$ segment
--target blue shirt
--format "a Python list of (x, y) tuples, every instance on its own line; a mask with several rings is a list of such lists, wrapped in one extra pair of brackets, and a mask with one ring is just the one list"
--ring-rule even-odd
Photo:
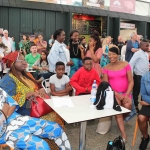
[[(64, 63), (66, 66), (67, 62), (67, 58), (65, 52), (63, 48), (65, 45), (64, 43), (59, 43), (56, 39), (52, 47), (48, 56), (49, 67), (51, 68), (49, 68), (50, 72), (56, 73), (55, 72), (55, 66), (58, 61), (60, 61)], [(67, 73), (67, 65), (65, 68), (65, 72)]]
[(133, 72), (137, 75), (141, 75), (142, 76), (147, 72), (149, 71), (149, 58), (148, 53), (143, 51), (144, 50), (140, 50), (136, 52), (135, 52), (129, 63), (131, 67)]
[(137, 48), (139, 48), (139, 44), (138, 41), (132, 42), (132, 40), (128, 40), (127, 43), (126, 51), (125, 58), (126, 61), (129, 62), (134, 54), (131, 50), (133, 48), (139, 49)]
[(148, 72), (144, 75), (143, 76), (141, 80), (141, 86), (140, 93), (142, 97), (142, 100), (150, 104), (150, 72)]

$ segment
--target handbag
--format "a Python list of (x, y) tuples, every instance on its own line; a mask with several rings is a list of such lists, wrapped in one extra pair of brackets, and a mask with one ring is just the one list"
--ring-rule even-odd
[(108, 142), (107, 149), (105, 150), (125, 150), (125, 143), (121, 136), (117, 137), (116, 140), (115, 138), (113, 142), (111, 141)]
[(53, 111), (51, 107), (40, 97), (33, 97), (33, 96), (28, 100), (31, 101), (31, 109), (30, 116), (32, 117), (39, 118), (43, 116), (48, 114), (49, 113)]
[(114, 90), (113, 92), (109, 83), (105, 81), (102, 81), (99, 85), (97, 89), (96, 97), (96, 101), (94, 102), (94, 106), (95, 105), (97, 110), (101, 110), (105, 108), (112, 108), (117, 111), (122, 111), (121, 107), (118, 104), (114, 94)]

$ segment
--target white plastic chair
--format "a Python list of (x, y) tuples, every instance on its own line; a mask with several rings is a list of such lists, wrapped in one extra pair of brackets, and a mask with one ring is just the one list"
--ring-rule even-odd
[(10, 69), (11, 68), (5, 68), (3, 71), (4, 75), (5, 74), (9, 73)]
[(49, 94), (51, 92), (50, 87), (49, 79), (46, 79), (42, 81), (42, 86), (47, 94)]

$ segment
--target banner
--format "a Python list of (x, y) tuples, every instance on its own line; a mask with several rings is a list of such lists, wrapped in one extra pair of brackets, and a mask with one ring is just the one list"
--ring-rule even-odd
[(120, 28), (131, 29), (135, 29), (135, 24), (127, 23), (125, 23), (121, 22), (120, 24)]
[(126, 13), (135, 14), (135, 0), (110, 0), (110, 11), (122, 12)]
[(90, 7), (95, 7), (99, 8), (104, 9), (104, 0), (83, 0), (83, 6)]
[(82, 6), (82, 0), (22, 0), (25, 1), (31, 1), (38, 2), (51, 3), (59, 4), (70, 5), (78, 6)]

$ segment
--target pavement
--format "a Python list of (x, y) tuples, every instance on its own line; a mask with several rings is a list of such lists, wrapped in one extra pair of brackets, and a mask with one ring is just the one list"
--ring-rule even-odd
[[(117, 125), (115, 118), (113, 117), (112, 125), (110, 131), (105, 135), (101, 135), (97, 133), (96, 132), (97, 125), (99, 120), (98, 119), (90, 121), (89, 120), (87, 124), (86, 137), (86, 150), (106, 150), (107, 145), (108, 141), (112, 141), (121, 134), (120, 133), (120, 132)], [(138, 148), (141, 141), (141, 138), (142, 136), (139, 129), (138, 130), (135, 146), (133, 148), (132, 146), (132, 142), (134, 131), (136, 119), (136, 117), (135, 116), (132, 120), (127, 123), (125, 123), (126, 132), (127, 134), (127, 141), (125, 145), (126, 146), (126, 150), (139, 150), (139, 148)], [(66, 132), (70, 141), (71, 145), (73, 150), (79, 150), (79, 136), (80, 122), (79, 124), (74, 126), (74, 124), (67, 124), (66, 127)], [(149, 143), (147, 150), (150, 150), (150, 145)]]

